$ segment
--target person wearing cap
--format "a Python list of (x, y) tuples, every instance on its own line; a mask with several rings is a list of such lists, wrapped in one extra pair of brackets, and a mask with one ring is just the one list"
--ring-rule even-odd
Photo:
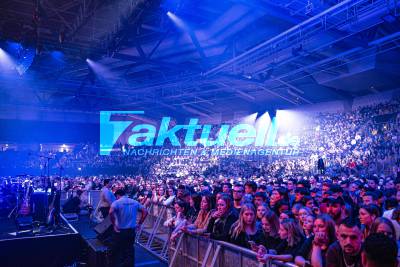
[(326, 213), (331, 216), (337, 227), (341, 222), (341, 221), (347, 217), (346, 212), (345, 204), (344, 200), (340, 197), (337, 198), (333, 197), (329, 197), (323, 200), (323, 203), (327, 204), (326, 205)]
[[(115, 193), (117, 200), (112, 203), (109, 214), (113, 226), (114, 232), (111, 246), (112, 258), (112, 266), (134, 266), (134, 243), (136, 232), (136, 228), (140, 228), (146, 217), (148, 212), (140, 203), (126, 196), (124, 189), (118, 189)], [(140, 210), (141, 216), (138, 224), (136, 224), (137, 218), (137, 214)]]

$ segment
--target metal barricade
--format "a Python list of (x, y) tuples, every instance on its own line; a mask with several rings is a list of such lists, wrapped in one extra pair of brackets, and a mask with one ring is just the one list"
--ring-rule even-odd
[(92, 206), (92, 207), (96, 207), (98, 204), (100, 200), (100, 198), (101, 190), (89, 190), (88, 193), (88, 204)]
[[(186, 234), (181, 234), (175, 244), (171, 244), (169, 238), (171, 229), (162, 225), (164, 222), (173, 216), (173, 209), (165, 206), (153, 203), (149, 208), (149, 214), (146, 219), (141, 230), (137, 233), (137, 243), (153, 254), (165, 261), (168, 261), (170, 267), (180, 266), (197, 267), (248, 267), (264, 266), (264, 264), (257, 261), (256, 253), (250, 250), (225, 242), (213, 240), (201, 236)], [(293, 267), (297, 265), (290, 263), (286, 263), (278, 261), (271, 261), (266, 264), (267, 267)]]
[[(178, 240), (175, 246), (171, 245), (169, 250), (170, 256), (169, 267), (181, 266), (198, 267), (261, 267), (265, 265), (259, 262), (256, 257), (256, 253), (248, 249), (244, 248), (225, 242), (213, 240), (206, 238), (187, 234), (183, 234)], [(282, 267), (292, 267), (296, 266), (295, 264), (276, 261), (270, 261), (265, 264), (267, 267), (273, 267), (277, 266)]]
[(171, 217), (173, 213), (171, 208), (157, 203), (153, 203), (148, 209), (148, 215), (144, 221), (142, 229), (137, 233), (136, 238), (136, 242), (143, 247), (161, 259), (167, 262), (168, 252), (168, 248), (170, 232), (169, 228), (164, 226), (163, 223)]

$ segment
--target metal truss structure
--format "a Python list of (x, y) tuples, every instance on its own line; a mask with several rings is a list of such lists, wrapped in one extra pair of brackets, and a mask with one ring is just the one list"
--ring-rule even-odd
[[(43, 109), (82, 110), (93, 112), (103, 109), (138, 109), (152, 106), (152, 112), (171, 112), (211, 117), (216, 113), (223, 113), (234, 110), (265, 110), (267, 106), (291, 107), (303, 104), (310, 104), (328, 100), (341, 100), (379, 90), (392, 89), (399, 85), (390, 69), (395, 57), (399, 58), (399, 2), (395, 0), (355, 0), (333, 1), (293, 0), (223, 0), (219, 1), (181, 0), (172, 1), (152, 0), (58, 0), (6, 0), (0, 7), (0, 24), (3, 41), (11, 39), (22, 43), (28, 40), (39, 50), (33, 63), (26, 75), (17, 79), (0, 78), (0, 94), (3, 98), (2, 104), (38, 107)], [(90, 58), (105, 66), (112, 75), (106, 79), (99, 78), (87, 67), (86, 58)], [(65, 54), (65, 65), (56, 67), (48, 64), (48, 55), (57, 48)], [(181, 28), (166, 15), (167, 11), (173, 12), (187, 24)], [(362, 79), (377, 71), (383, 80)], [(348, 78), (366, 81), (349, 87)], [(31, 88), (22, 95), (14, 88)]]

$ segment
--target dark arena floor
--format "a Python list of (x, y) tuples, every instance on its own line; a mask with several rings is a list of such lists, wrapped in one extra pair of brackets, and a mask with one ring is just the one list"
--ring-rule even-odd
[[(17, 225), (14, 220), (7, 218), (0, 219), (0, 254), (2, 259), (1, 266), (17, 267), (40, 266), (58, 267), (59, 266), (110, 266), (108, 257), (109, 249), (107, 242), (103, 242), (97, 239), (97, 234), (94, 230), (95, 224), (91, 223), (88, 216), (81, 216), (78, 220), (70, 223), (63, 219), (59, 226), (54, 229), (50, 229), (43, 227), (34, 235), (31, 230), (18, 230)], [(167, 266), (167, 264), (151, 254), (140, 246), (135, 245), (135, 266), (146, 266), (150, 267), (161, 266)]]

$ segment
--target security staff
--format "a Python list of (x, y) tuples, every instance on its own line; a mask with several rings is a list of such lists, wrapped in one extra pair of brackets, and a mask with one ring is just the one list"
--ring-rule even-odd
[[(110, 218), (114, 228), (114, 234), (112, 242), (112, 266), (127, 266), (131, 267), (134, 266), (134, 243), (136, 232), (136, 228), (140, 228), (147, 215), (147, 210), (138, 202), (125, 196), (125, 191), (122, 189), (118, 189), (115, 193), (117, 200), (112, 203), (110, 210)], [(137, 226), (136, 224), (138, 211), (141, 211), (141, 217)]]

